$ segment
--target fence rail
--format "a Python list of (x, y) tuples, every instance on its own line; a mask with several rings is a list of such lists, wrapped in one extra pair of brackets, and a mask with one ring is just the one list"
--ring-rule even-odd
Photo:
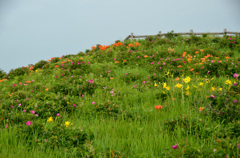
[[(190, 32), (174, 33), (172, 34), (185, 35), (198, 35), (207, 34), (216, 35), (220, 35), (235, 34), (240, 34), (240, 32), (237, 32), (227, 31), (227, 29), (223, 29), (225, 30), (222, 32), (208, 32), (194, 33), (192, 29), (191, 28)], [(151, 37), (160, 36), (164, 36), (169, 33), (161, 33), (161, 31), (158, 31), (160, 32), (156, 35), (133, 35), (133, 33), (130, 33), (132, 34), (128, 36), (123, 40), (127, 40), (129, 39), (133, 40), (133, 38), (142, 38)]]

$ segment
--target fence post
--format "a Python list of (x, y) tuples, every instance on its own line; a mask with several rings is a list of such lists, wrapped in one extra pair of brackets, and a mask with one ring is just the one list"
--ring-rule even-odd
[(131, 42), (133, 39), (133, 33), (131, 33)]
[(224, 31), (224, 35), (228, 34), (227, 33), (227, 29), (225, 27)]
[(190, 29), (190, 34), (193, 34), (193, 29)]

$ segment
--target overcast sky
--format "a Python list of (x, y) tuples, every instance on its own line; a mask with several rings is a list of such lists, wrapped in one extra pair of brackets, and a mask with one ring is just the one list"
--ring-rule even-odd
[(230, 31), (235, 31), (240, 32), (240, 0), (123, 0), (119, 1), (113, 0), (0, 0), (0, 68), (6, 72), (10, 70), (30, 64), (34, 64), (41, 60), (46, 60), (52, 57), (58, 57), (69, 54), (73, 54), (90, 49), (92, 45), (100, 44), (107, 45), (111, 44), (116, 40), (122, 40), (132, 32), (137, 35), (157, 34), (159, 30), (165, 33), (172, 31), (177, 32), (189, 32), (191, 28), (195, 32), (221, 32), (226, 28)]

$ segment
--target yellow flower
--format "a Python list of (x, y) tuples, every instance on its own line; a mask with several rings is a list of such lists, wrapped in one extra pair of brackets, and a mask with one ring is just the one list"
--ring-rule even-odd
[(64, 125), (66, 125), (67, 128), (69, 125), (72, 125), (72, 123), (68, 121), (66, 121)]
[(47, 91), (48, 91), (48, 88), (44, 89)]
[(163, 85), (163, 88), (166, 88), (167, 86), (167, 84), (165, 82)]
[(111, 77), (109, 78), (112, 80), (115, 78)]
[(53, 122), (53, 118), (51, 117), (49, 117), (47, 121), (48, 122)]
[(38, 72), (38, 70), (35, 70), (35, 72)]
[(175, 85), (175, 87), (180, 88), (182, 88), (182, 84), (177, 83), (179, 84)]
[(191, 87), (187, 86), (186, 90), (189, 90), (190, 88)]
[(219, 88), (220, 91), (222, 91), (222, 88)]
[(203, 86), (203, 83), (201, 82), (200, 81), (199, 86)]
[(229, 80), (227, 80), (226, 79), (225, 84), (230, 85), (233, 83)]
[(217, 89), (215, 87), (211, 87), (211, 91), (215, 91)]
[(71, 104), (68, 102), (67, 100), (67, 104)]
[(170, 90), (170, 87), (168, 86), (165, 88), (168, 90)]
[(189, 83), (191, 80), (191, 78), (189, 77), (187, 77), (184, 79), (182, 80), (186, 83)]
[(185, 94), (188, 95), (191, 93), (188, 91), (186, 91)]
[(214, 78), (210, 79), (212, 80), (216, 79)]
[(210, 83), (211, 82), (207, 79), (206, 78), (206, 83)]
[(158, 86), (155, 82), (155, 86), (154, 84), (155, 87)]

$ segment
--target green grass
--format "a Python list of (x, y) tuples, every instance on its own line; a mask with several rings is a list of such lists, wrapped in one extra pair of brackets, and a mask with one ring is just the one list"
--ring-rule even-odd
[[(194, 36), (186, 37), (179, 36), (172, 38), (149, 38), (141, 40), (123, 41), (123, 45), (111, 46), (105, 50), (97, 48), (89, 52), (66, 56), (60, 58), (56, 57), (50, 61), (40, 61), (32, 66), (11, 70), (8, 75), (1, 71), (0, 79), (0, 157), (137, 157), (179, 157), (183, 158), (194, 157), (239, 157), (240, 131), (239, 115), (240, 111), (240, 89), (238, 77), (233, 77), (234, 73), (239, 74), (240, 54), (240, 47), (239, 36), (232, 36), (230, 41), (229, 36), (219, 37), (198, 37)], [(159, 110), (155, 109), (155, 105), (160, 105), (164, 108)], [(182, 88), (176, 88), (177, 83), (182, 84)], [(188, 76), (192, 79), (188, 82), (184, 81)], [(27, 121), (31, 121), (31, 126), (26, 125)], [(138, 42), (141, 46), (133, 46)], [(229, 86), (226, 81), (232, 81)], [(71, 125), (65, 125), (68, 120)], [(171, 148), (177, 144), (177, 149)], [(164, 87), (165, 82), (169, 88)], [(54, 121), (49, 121), (51, 116)], [(30, 112), (35, 110), (35, 114)], [(127, 46), (131, 43), (132, 47)]]

